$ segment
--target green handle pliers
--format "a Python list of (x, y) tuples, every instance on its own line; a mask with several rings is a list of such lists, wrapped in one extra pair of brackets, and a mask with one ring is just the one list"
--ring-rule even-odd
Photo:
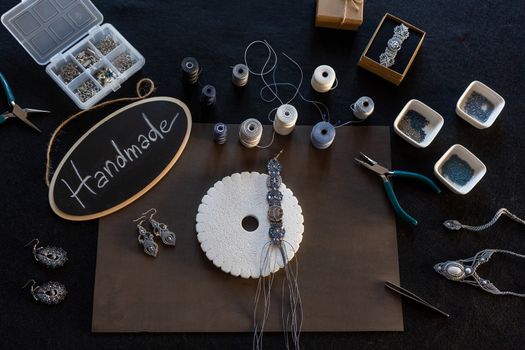
[(22, 108), (16, 104), (14, 95), (11, 88), (6, 79), (2, 73), (0, 73), (0, 82), (7, 96), (7, 98), (10, 108), (10, 110), (0, 115), (0, 124), (11, 118), (16, 118), (21, 120), (28, 125), (40, 133), (41, 131), (38, 127), (28, 120), (28, 113), (50, 113), (49, 111), (39, 110), (38, 109)]
[(381, 177), (388, 197), (397, 215), (402, 219), (412, 225), (417, 225), (418, 221), (408, 214), (400, 205), (394, 192), (392, 184), (390, 180), (391, 177), (403, 177), (417, 180), (422, 182), (431, 188), (436, 193), (441, 193), (441, 189), (429, 178), (420, 174), (412, 172), (395, 170), (393, 171), (382, 166), (364, 154), (360, 153), (364, 160), (356, 158), (354, 160), (361, 165), (371, 170)]

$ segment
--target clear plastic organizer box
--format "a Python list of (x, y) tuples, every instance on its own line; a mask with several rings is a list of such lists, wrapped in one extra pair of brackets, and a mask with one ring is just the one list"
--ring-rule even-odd
[(2, 23), (39, 65), (47, 65), (46, 72), (81, 109), (89, 108), (105, 97), (111, 92), (119, 89), (121, 84), (144, 66), (146, 59), (110, 24), (103, 24), (103, 15), (90, 0), (22, 0), (22, 2), (4, 14), (1, 18)]

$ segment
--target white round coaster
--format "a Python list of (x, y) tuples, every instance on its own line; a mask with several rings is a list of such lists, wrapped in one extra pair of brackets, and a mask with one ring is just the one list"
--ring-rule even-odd
[[(198, 210), (196, 221), (197, 237), (202, 249), (210, 260), (218, 267), (227, 273), (244, 278), (257, 278), (277, 271), (284, 266), (282, 255), (277, 247), (271, 245), (268, 232), (270, 223), (267, 217), (268, 205), (266, 198), (267, 192), (267, 175), (254, 172), (243, 172), (226, 177), (214, 184), (203, 198)], [(283, 210), (283, 226), (286, 231), (284, 238), (284, 246), (289, 262), (298, 250), (304, 230), (302, 210), (295, 196), (283, 183), (280, 190), (283, 194), (282, 206)], [(270, 248), (269, 261), (262, 269), (263, 262)], [(257, 224), (250, 227), (246, 224), (250, 221)]]

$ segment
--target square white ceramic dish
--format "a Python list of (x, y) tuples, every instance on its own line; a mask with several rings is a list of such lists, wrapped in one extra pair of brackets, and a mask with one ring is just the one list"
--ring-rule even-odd
[[(464, 195), (470, 192), (484, 176), (487, 170), (487, 169), (483, 162), (465, 147), (459, 144), (455, 144), (434, 164), (434, 172), (435, 176), (451, 190), (455, 193)], [(469, 164), (469, 165), (474, 171), (472, 178), (463, 186), (457, 184), (442, 174), (442, 168), (446, 161), (454, 155), (456, 155), (461, 159)]]
[[(424, 148), (428, 146), (434, 139), (440, 131), (444, 124), (444, 120), (442, 116), (427, 105), (416, 99), (412, 99), (406, 104), (397, 117), (394, 122), (394, 129), (397, 134), (415, 147)], [(424, 140), (420, 142), (415, 140), (405, 133), (399, 128), (399, 124), (410, 109), (420, 114), (428, 120), (429, 124), (424, 129), (426, 136)]]
[[(464, 92), (456, 104), (456, 113), (463, 119), (478, 129), (484, 129), (490, 127), (498, 117), (505, 105), (505, 99), (486, 85), (478, 81), (473, 81)], [(468, 99), (473, 92), (475, 92), (483, 96), (494, 105), (494, 109), (487, 120), (483, 122), (468, 114), (464, 109)]]

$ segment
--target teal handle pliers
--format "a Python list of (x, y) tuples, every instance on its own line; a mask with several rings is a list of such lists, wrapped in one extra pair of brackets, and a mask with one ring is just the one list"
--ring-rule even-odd
[(22, 108), (16, 104), (14, 95), (11, 88), (6, 79), (2, 73), (0, 73), (0, 82), (6, 94), (7, 98), (10, 108), (10, 110), (0, 115), (0, 124), (11, 118), (16, 118), (21, 120), (28, 125), (37, 131), (41, 133), (41, 130), (31, 122), (28, 119), (28, 113), (51, 113), (48, 111), (26, 108)]
[(391, 177), (403, 177), (418, 180), (423, 183), (432, 188), (435, 193), (441, 193), (441, 189), (429, 178), (420, 174), (412, 172), (395, 170), (393, 171), (382, 166), (364, 154), (360, 153), (364, 160), (356, 158), (355, 159), (359, 164), (373, 171), (382, 178), (387, 195), (397, 215), (405, 221), (413, 225), (417, 225), (418, 221), (408, 214), (400, 205), (394, 192), (392, 184), (390, 180)]

